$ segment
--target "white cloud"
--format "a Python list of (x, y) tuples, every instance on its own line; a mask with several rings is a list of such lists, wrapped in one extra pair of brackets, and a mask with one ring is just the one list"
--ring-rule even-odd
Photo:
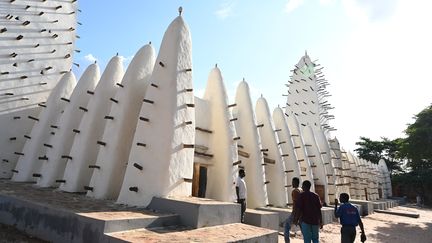
[[(380, 1), (374, 0), (341, 0), (346, 12), (348, 16), (353, 18), (359, 21), (378, 21), (386, 19), (394, 13), (399, 2), (399, 0), (378, 0)], [(329, 1), (327, 0), (319, 0), (322, 1)]]
[(132, 55), (128, 57), (120, 56), (118, 57), (121, 59), (124, 66), (127, 67), (131, 61), (134, 57), (134, 55)]
[(97, 62), (98, 60), (96, 57), (91, 54), (86, 54), (88, 55), (84, 56), (85, 60), (86, 60), (91, 63)]
[(290, 0), (286, 3), (285, 7), (285, 11), (286, 13), (290, 13), (296, 9), (304, 3), (304, 0)]
[(319, 0), (320, 4), (323, 5), (327, 5), (335, 3), (337, 0)]
[(232, 16), (234, 13), (235, 1), (229, 1), (222, 3), (219, 9), (215, 11), (215, 14), (218, 18), (222, 19), (226, 19), (228, 17)]
[(432, 56), (432, 32), (428, 26), (432, 19), (429, 10), (432, 6), (432, 2), (426, 1), (416, 4), (408, 0), (400, 0), (393, 14), (378, 22), (370, 21), (354, 28), (350, 37), (344, 41), (344, 45), (340, 46), (340, 60), (334, 65), (340, 68), (334, 75), (333, 97), (337, 104), (335, 111), (336, 118), (335, 123), (340, 132), (341, 143), (351, 149), (360, 136), (364, 136), (374, 139), (378, 139), (382, 136), (392, 139), (402, 136), (407, 123), (412, 123), (411, 117), (430, 104), (430, 90), (432, 90), (432, 83), (425, 80), (425, 70), (429, 70), (430, 57)]

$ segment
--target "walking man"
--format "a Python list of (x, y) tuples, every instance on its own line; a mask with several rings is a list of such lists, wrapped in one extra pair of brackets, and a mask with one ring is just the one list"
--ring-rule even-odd
[(338, 209), (338, 201), (339, 200), (335, 199), (335, 207), (334, 214), (336, 218), (340, 218), (340, 224), (342, 225), (341, 232), (341, 243), (352, 243), (355, 241), (356, 233), (356, 226), (359, 225), (361, 230), (361, 240), (362, 242), (366, 241), (366, 236), (364, 231), (364, 227), (357, 208), (350, 203), (349, 202), (349, 195), (346, 193), (341, 193), (339, 197), (340, 202), (342, 203)]
[(237, 203), (241, 204), (241, 222), (244, 223), (244, 214), (246, 210), (246, 205), (247, 191), (246, 184), (243, 178), (246, 176), (245, 173), (246, 172), (242, 169), (239, 170), (239, 175), (237, 178), (236, 183), (236, 187)]
[(299, 196), (297, 203), (296, 202), (298, 212), (295, 216), (293, 223), (294, 222), (297, 226), (300, 222), (301, 231), (304, 239), (304, 243), (308, 243), (312, 242), (315, 243), (319, 243), (319, 228), (323, 228), (321, 209), (322, 205), (319, 196), (315, 193), (310, 191), (311, 185), (311, 181), (305, 180), (302, 185), (303, 192)]
[(291, 195), (293, 203), (292, 211), (290, 215), (286, 220), (285, 222), (284, 233), (284, 238), (286, 243), (289, 243), (290, 241), (290, 233), (291, 225), (295, 216), (296, 213), (297, 215), (297, 210), (296, 203), (301, 192), (302, 192), (300, 188), (299, 187), (300, 182), (299, 178), (295, 177), (292, 179), (292, 183), (293, 189), (291, 193)]

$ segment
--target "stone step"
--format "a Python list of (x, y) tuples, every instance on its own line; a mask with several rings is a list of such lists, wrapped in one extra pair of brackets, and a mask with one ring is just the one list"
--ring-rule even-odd
[(349, 200), (353, 205), (356, 204), (360, 206), (359, 209), (358, 207), (361, 216), (364, 216), (372, 214), (374, 211), (374, 205), (372, 201), (361, 200), (357, 200), (355, 199), (353, 200)]
[(111, 243), (140, 242), (243, 242), (251, 242), (265, 243), (278, 242), (278, 232), (276, 231), (239, 223), (233, 223), (235, 224), (230, 224), (207, 227), (196, 229), (191, 228), (193, 227), (176, 226), (164, 227), (160, 228), (142, 229), (105, 234), (105, 241)]
[(395, 215), (400, 216), (415, 218), (419, 218), (421, 216), (417, 213), (407, 212), (396, 211), (388, 210), (380, 210), (376, 209), (375, 212), (380, 213)]
[(156, 213), (149, 211), (136, 212), (132, 211), (113, 211), (111, 212), (102, 212), (80, 213), (78, 215), (85, 217), (99, 224), (103, 225), (103, 232), (106, 233), (144, 228), (148, 228), (161, 227), (171, 226), (179, 224), (180, 218), (178, 215), (170, 213)]
[(275, 212), (271, 212), (260, 210), (250, 209), (246, 209), (245, 215), (244, 218), (244, 222), (247, 224), (255, 226), (279, 231), (279, 214)]
[(180, 219), (180, 224), (183, 225), (194, 228), (198, 228), (212, 226), (235, 223), (240, 223), (240, 205), (235, 203), (223, 202), (210, 199), (193, 197), (185, 197), (163, 198), (154, 197), (148, 207), (148, 208), (160, 211), (173, 213), (179, 215)]
[[(265, 211), (278, 213), (279, 217), (279, 221), (278, 223), (280, 227), (280, 230), (284, 230), (282, 226), (285, 221), (291, 213), (292, 212), (292, 208), (288, 208), (266, 207), (262, 207), (255, 209)], [(336, 218), (334, 216), (334, 208), (325, 206), (321, 208), (321, 211), (323, 220), (323, 224), (329, 224), (333, 222), (337, 222)]]

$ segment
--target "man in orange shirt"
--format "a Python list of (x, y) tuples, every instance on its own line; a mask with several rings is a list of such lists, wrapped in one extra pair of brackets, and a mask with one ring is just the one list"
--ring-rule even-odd
[(292, 212), (291, 213), (285, 222), (284, 233), (284, 238), (286, 243), (289, 243), (290, 241), (290, 233), (291, 225), (295, 216), (297, 210), (296, 207), (296, 203), (299, 196), (302, 191), (299, 187), (300, 182), (299, 179), (300, 178), (294, 177), (292, 180), (292, 185), (293, 189), (291, 193), (292, 198), (293, 202)]

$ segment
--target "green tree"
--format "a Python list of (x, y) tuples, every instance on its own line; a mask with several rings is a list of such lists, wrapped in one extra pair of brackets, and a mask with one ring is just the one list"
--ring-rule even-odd
[(432, 169), (432, 105), (423, 110), (418, 114), (414, 116), (415, 122), (409, 125), (405, 132), (407, 136), (401, 144), (401, 152), (402, 156), (406, 157), (408, 161), (407, 165), (413, 171), (424, 172)]
[(360, 158), (370, 161), (373, 163), (378, 163), (380, 159), (384, 159), (390, 172), (392, 173), (401, 172), (402, 157), (400, 155), (400, 148), (402, 141), (400, 138), (393, 140), (383, 137), (381, 141), (375, 141), (365, 137), (360, 137), (360, 141), (355, 143), (360, 147), (355, 150)]
[(381, 141), (374, 141), (368, 138), (364, 137), (360, 137), (361, 141), (354, 143), (359, 146), (358, 148), (354, 150), (358, 155), (361, 158), (372, 162), (376, 164), (382, 157), (383, 159), (383, 153), (384, 147)]

